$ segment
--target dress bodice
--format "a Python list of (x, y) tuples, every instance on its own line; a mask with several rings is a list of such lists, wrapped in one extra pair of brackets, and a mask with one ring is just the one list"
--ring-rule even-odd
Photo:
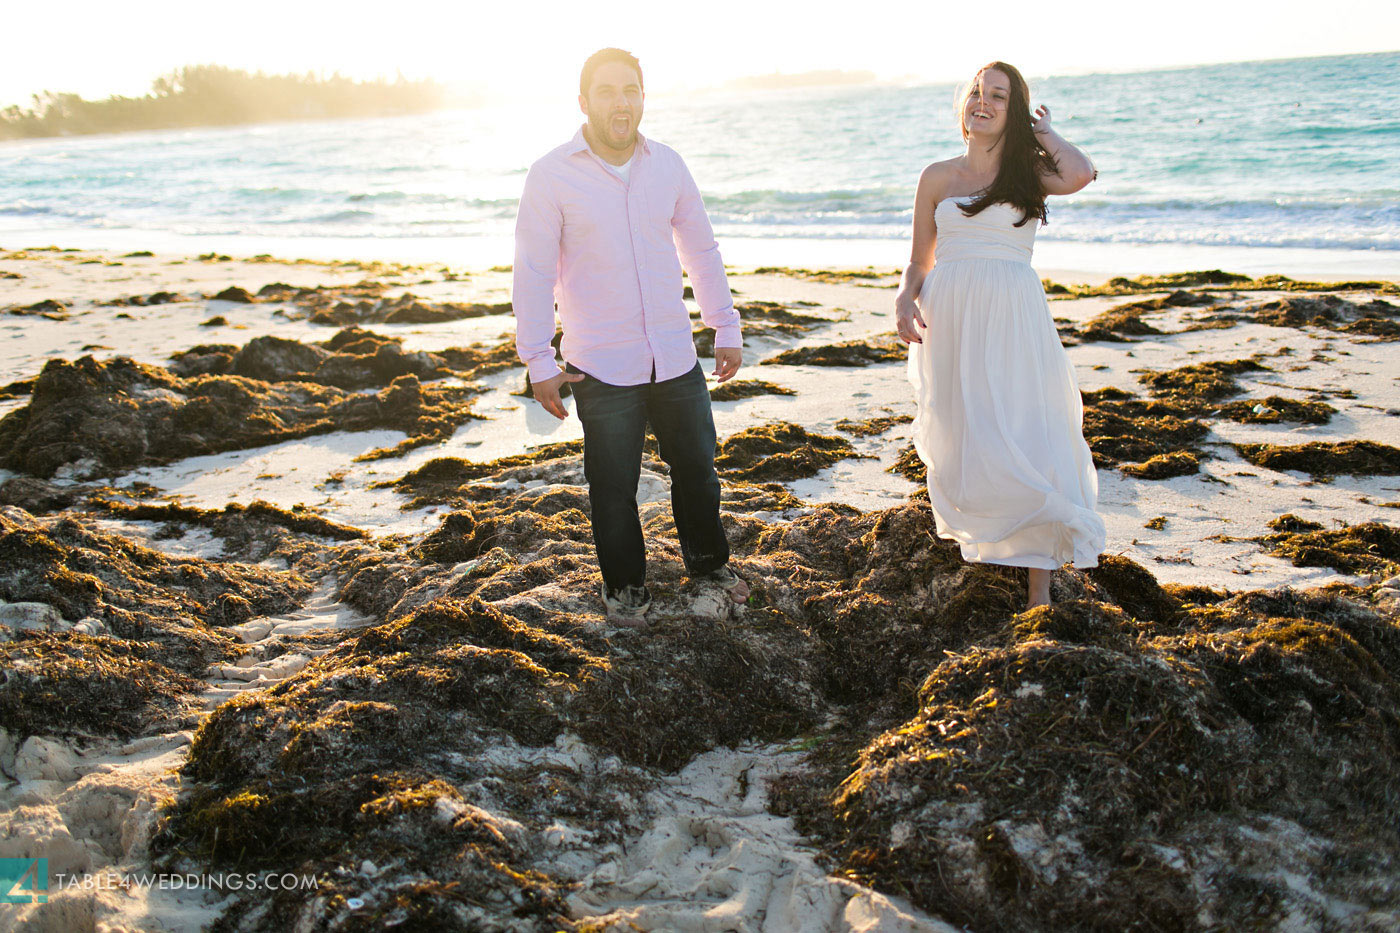
[(1030, 263), (1039, 219), (1033, 217), (1020, 227), (1014, 225), (1022, 216), (1021, 210), (1005, 203), (994, 203), (972, 217), (967, 216), (956, 202), (969, 203), (974, 199), (947, 197), (935, 206), (935, 220), (937, 231), (935, 246), (935, 264), (965, 259), (1001, 259)]

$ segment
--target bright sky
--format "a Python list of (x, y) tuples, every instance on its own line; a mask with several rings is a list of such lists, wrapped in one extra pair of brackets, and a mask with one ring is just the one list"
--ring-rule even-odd
[(835, 68), (872, 71), (883, 78), (916, 77), (960, 81), (988, 59), (1008, 60), (1029, 76), (1142, 69), (1204, 63), (1400, 49), (1400, 3), (1390, 0), (1280, 0), (1267, 4), (1229, 0), (1172, 0), (1168, 4), (1091, 0), (1063, 4), (1038, 0), (983, 0), (952, 4), (929, 0), (865, 0), (834, 5), (770, 0), (692, 0), (660, 3), (503, 0), (365, 2), (361, 0), (247, 0), (233, 5), (150, 0), (135, 5), (101, 0), (67, 0), (62, 5), (12, 4), (3, 17), (8, 37), (0, 81), (0, 106), (25, 102), (38, 90), (73, 91), (87, 97), (145, 94), (156, 76), (184, 64), (212, 63), (272, 72), (335, 71), (362, 78), (405, 73), (522, 98), (576, 94), (577, 71), (587, 54), (608, 44), (627, 48), (641, 59), (649, 95), (712, 86), (743, 75)]

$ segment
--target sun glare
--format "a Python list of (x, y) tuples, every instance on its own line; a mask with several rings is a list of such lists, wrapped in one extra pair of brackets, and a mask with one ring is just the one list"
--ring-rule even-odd
[[(570, 98), (581, 60), (599, 47), (614, 45), (632, 50), (644, 63), (649, 91), (677, 92), (721, 85), (740, 76), (838, 69), (868, 70), (885, 79), (955, 80), (991, 57), (1012, 61), (1028, 75), (1126, 70), (1210, 62), (1388, 50), (1400, 35), (1400, 5), (1372, 0), (1337, 0), (1320, 19), (1312, 2), (1284, 0), (1262, 17), (1253, 6), (1182, 0), (1164, 17), (1160, 9), (1094, 0), (1077, 4), (1063, 17), (1046, 18), (1034, 0), (1005, 0), (991, 16), (986, 7), (873, 0), (836, 19), (796, 13), (790, 5), (715, 0), (702, 8), (667, 4), (636, 10), (547, 1), (526, 6), (465, 4), (446, 7), (405, 0), (388, 11), (381, 3), (351, 2), (338, 5), (331, 16), (319, 5), (250, 0), (233, 16), (220, 15), (216, 27), (173, 0), (152, 0), (137, 18), (124, 6), (77, 0), (64, 13), (65, 56), (54, 55), (48, 43), (14, 43), (0, 84), (0, 105), (28, 102), (31, 95), (45, 89), (96, 97), (145, 94), (155, 76), (185, 65), (213, 63), (267, 73), (340, 73), (355, 78), (429, 77), (503, 101), (539, 101), (557, 95)], [(33, 5), (6, 12), (13, 35), (44, 35), (55, 29), (52, 15)]]

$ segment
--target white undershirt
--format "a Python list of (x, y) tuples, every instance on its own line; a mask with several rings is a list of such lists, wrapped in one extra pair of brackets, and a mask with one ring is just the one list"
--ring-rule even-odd
[(604, 160), (604, 164), (615, 174), (625, 182), (628, 182), (631, 165), (635, 157), (635, 152), (632, 157), (629, 157), (628, 161), (621, 165), (615, 165)]

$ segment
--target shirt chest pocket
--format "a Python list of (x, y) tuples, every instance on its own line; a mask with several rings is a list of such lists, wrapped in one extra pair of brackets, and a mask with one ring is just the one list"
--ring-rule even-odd
[(635, 212), (653, 232), (669, 240), (671, 235), (671, 224), (675, 211), (678, 191), (673, 184), (658, 183), (647, 187), (638, 194), (634, 194)]
[(581, 244), (592, 238), (606, 235), (608, 231), (606, 206), (598, 197), (587, 197), (581, 194), (568, 194), (560, 198), (559, 206), (562, 222), (562, 236), (566, 243)]

